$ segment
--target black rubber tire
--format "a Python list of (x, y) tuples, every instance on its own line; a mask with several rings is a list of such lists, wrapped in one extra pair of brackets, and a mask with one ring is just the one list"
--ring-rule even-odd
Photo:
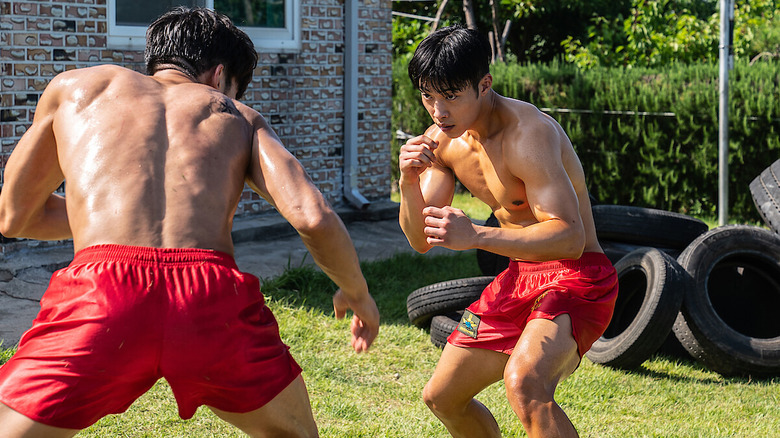
[[(631, 252), (641, 248), (646, 248), (650, 246), (618, 242), (607, 240), (600, 240), (599, 243), (605, 254), (609, 258), (614, 266), (618, 261)], [(682, 250), (671, 248), (664, 248), (658, 247), (656, 248), (676, 259), (680, 254)]]
[(431, 321), (430, 336), (432, 343), (439, 348), (443, 349), (447, 342), (447, 339), (453, 332), (456, 328), (463, 314), (463, 310), (456, 312), (452, 312), (442, 315), (434, 316)]
[(420, 288), (410, 293), (407, 299), (407, 311), (410, 322), (419, 327), (427, 327), (434, 316), (464, 309), (478, 299), (484, 289), (496, 277), (492, 276), (483, 276), (445, 281)]
[(764, 221), (766, 225), (776, 233), (780, 233), (780, 160), (777, 160), (768, 167), (748, 185), (754, 202), (760, 215)]
[(693, 357), (709, 368), (724, 375), (748, 375), (757, 376), (780, 375), (780, 320), (776, 314), (780, 306), (780, 236), (762, 228), (744, 225), (730, 225), (713, 229), (696, 239), (680, 256), (678, 261), (693, 279), (692, 287), (687, 289), (683, 304), (673, 329), (678, 340)]
[[(500, 255), (487, 251), (481, 249), (477, 249), (476, 253), (478, 265), (481, 273), (487, 276), (495, 276), (507, 268), (509, 263), (509, 258), (505, 256)], [(496, 217), (492, 213), (485, 222), (484, 226), (493, 227), (501, 227)]]
[(684, 296), (684, 291), (690, 279), (677, 262), (669, 255), (655, 248), (642, 247), (626, 255), (615, 265), (618, 275), (619, 291), (612, 319), (604, 334), (596, 341), (586, 355), (593, 362), (613, 367), (628, 369), (637, 367), (659, 349), (670, 333)]
[(649, 208), (619, 205), (602, 205), (593, 205), (592, 210), (599, 241), (611, 241), (663, 248), (682, 250), (697, 237), (708, 230), (707, 224), (700, 220), (683, 214)]

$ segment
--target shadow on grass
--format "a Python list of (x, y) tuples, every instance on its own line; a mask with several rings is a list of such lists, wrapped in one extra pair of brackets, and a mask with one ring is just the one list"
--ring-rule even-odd
[(672, 354), (668, 352), (660, 352), (653, 355), (638, 368), (624, 371), (637, 376), (644, 376), (655, 379), (674, 381), (682, 383), (713, 384), (739, 384), (748, 385), (755, 384), (759, 385), (776, 383), (778, 376), (724, 376), (706, 367), (687, 354)]

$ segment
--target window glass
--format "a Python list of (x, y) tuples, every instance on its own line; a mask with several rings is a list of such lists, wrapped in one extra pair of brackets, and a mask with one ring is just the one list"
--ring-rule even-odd
[(145, 44), (145, 30), (151, 22), (174, 6), (204, 7), (211, 8), (227, 15), (234, 23), (245, 31), (260, 50), (270, 49), (274, 50), (293, 51), (300, 49), (301, 33), (299, 22), (300, 12), (300, 0), (106, 0), (108, 16), (108, 46), (112, 48), (125, 49), (143, 49)]
[(116, 24), (122, 26), (147, 26), (152, 23), (155, 19), (173, 7), (181, 5), (192, 7), (206, 7), (206, 0), (193, 0), (189, 1), (185, 0), (116, 0)]
[(214, 0), (214, 9), (230, 17), (235, 24), (241, 27), (285, 28), (285, 0)]

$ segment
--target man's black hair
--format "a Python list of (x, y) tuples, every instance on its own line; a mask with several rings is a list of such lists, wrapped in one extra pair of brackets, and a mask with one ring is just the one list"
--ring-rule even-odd
[(459, 25), (453, 25), (433, 32), (419, 44), (408, 66), (408, 73), (414, 87), (419, 90), (432, 90), (442, 94), (460, 91), (470, 86), (476, 90), (480, 81), (489, 71), (489, 67), (492, 55), (492, 50), (487, 39), (476, 30), (465, 28)]
[(150, 25), (146, 33), (146, 43), (145, 58), (147, 74), (153, 74), (166, 64), (177, 66), (195, 78), (219, 64), (223, 64), (228, 80), (235, 79), (238, 87), (237, 97), (241, 99), (252, 77), (253, 71), (257, 64), (258, 56), (253, 43), (246, 33), (237, 28), (227, 16), (206, 8), (198, 8), (176, 7), (161, 16)]

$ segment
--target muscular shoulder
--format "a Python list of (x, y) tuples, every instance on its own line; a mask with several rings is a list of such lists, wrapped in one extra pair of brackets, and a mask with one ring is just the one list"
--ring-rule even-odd
[(228, 101), (232, 104), (234, 109), (244, 118), (250, 123), (253, 124), (261, 122), (265, 122), (265, 120), (259, 112), (250, 106), (245, 104), (238, 100), (232, 99), (228, 97), (223, 95), (227, 101)]
[(112, 65), (100, 65), (96, 66), (71, 70), (61, 73), (56, 76), (52, 80), (47, 88), (82, 88), (87, 86), (91, 88), (98, 88), (111, 81), (134, 78), (132, 79), (149, 78), (142, 74), (123, 67)]
[(226, 110), (231, 111), (235, 111), (237, 116), (244, 120), (253, 130), (265, 130), (272, 131), (270, 126), (264, 117), (256, 110), (250, 106), (236, 100), (230, 98), (221, 93), (217, 93), (224, 99), (221, 104), (226, 106)]
[(457, 154), (457, 145), (458, 139), (451, 138), (442, 132), (440, 128), (435, 124), (430, 125), (423, 134), (437, 143), (437, 147), (434, 153), (437, 158), (437, 163), (444, 166), (447, 159), (453, 159), (453, 154)]
[(554, 119), (531, 104), (519, 101), (510, 101), (505, 111), (504, 117), (510, 122), (506, 124), (503, 134), (504, 155), (516, 159), (533, 162), (548, 159), (554, 155), (560, 155), (562, 148), (569, 143), (568, 138), (558, 123)]
[(99, 90), (105, 89), (107, 85), (118, 72), (131, 72), (130, 70), (116, 66), (105, 65), (71, 70), (63, 72), (54, 77), (47, 85), (36, 107), (36, 112), (38, 119), (47, 115), (52, 115), (64, 102), (89, 103)]
[(48, 85), (44, 93), (50, 95), (55, 98), (61, 103), (66, 100), (71, 100), (78, 105), (91, 103), (96, 97), (102, 94), (108, 89), (118, 90), (123, 87), (128, 92), (139, 93), (144, 84), (152, 85), (152, 80), (147, 76), (123, 67), (112, 65), (101, 65), (92, 67), (71, 70), (57, 75)]

